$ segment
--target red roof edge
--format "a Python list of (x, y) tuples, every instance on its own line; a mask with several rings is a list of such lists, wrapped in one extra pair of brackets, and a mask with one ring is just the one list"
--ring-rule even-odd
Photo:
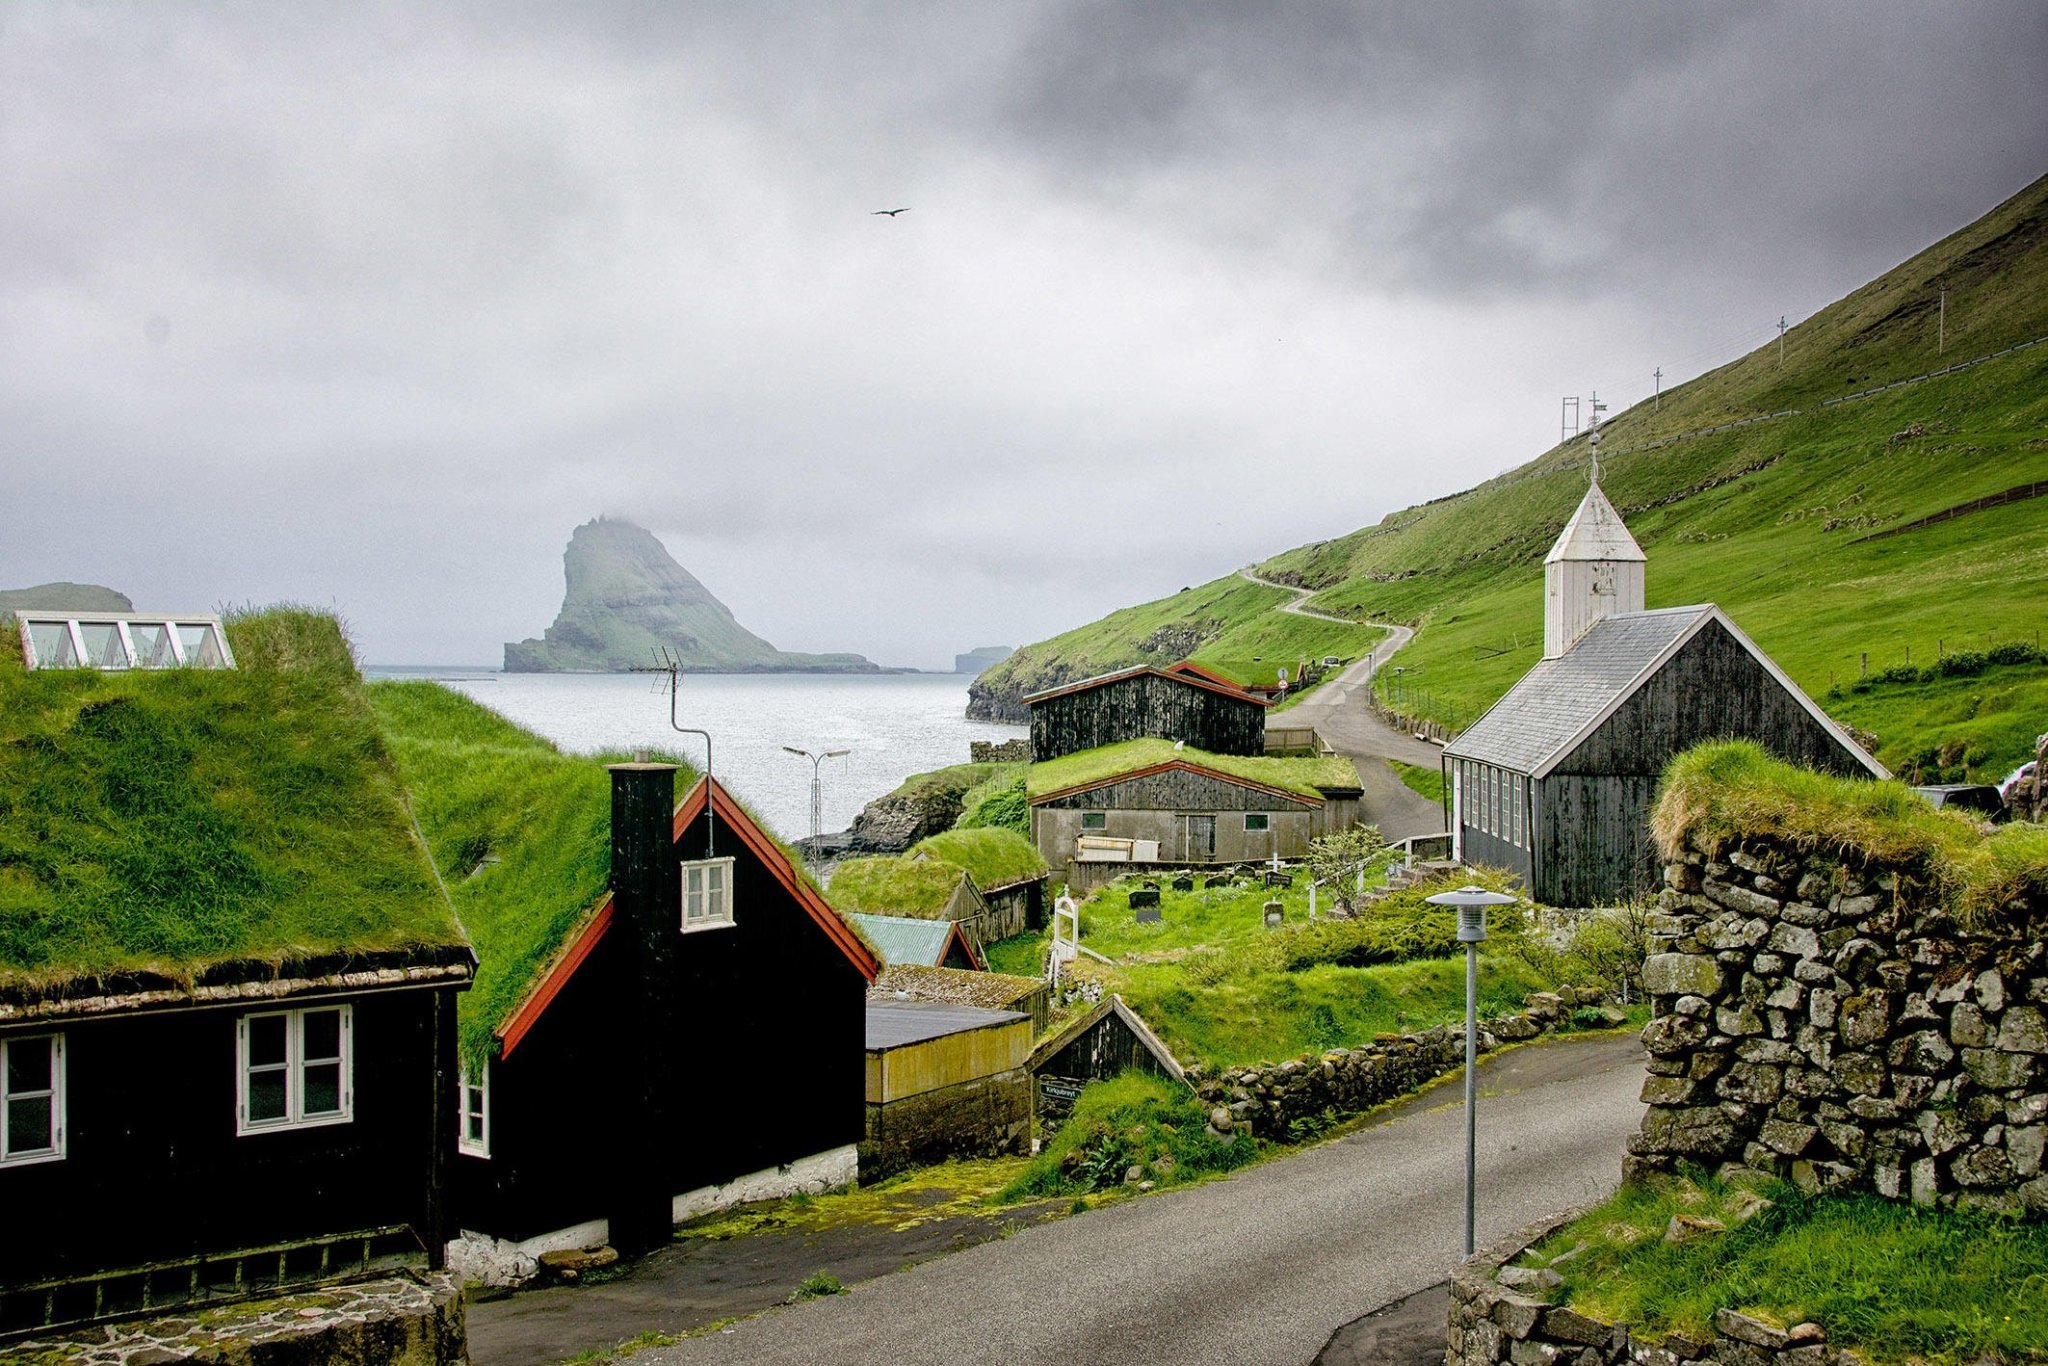
[(966, 937), (960, 928), (960, 921), (949, 922), (951, 927), (948, 946), (941, 952), (941, 967), (945, 958), (950, 956), (950, 940), (958, 939), (970, 963), (978, 970), (987, 971), (987, 965), (983, 956), (977, 952), (973, 942)]
[(794, 898), (871, 985), (882, 971), (882, 964), (807, 879), (799, 875), (783, 851), (732, 798), (724, 788), (708, 777), (700, 779), (676, 810), (672, 826), (672, 839), (679, 838), (685, 829), (704, 812), (708, 801), (720, 826), (732, 832)]
[(583, 924), (497, 1033), (501, 1046), (500, 1057), (508, 1058), (608, 932), (614, 918), (611, 897), (607, 892), (592, 916)]
[(1173, 759), (1104, 778), (1076, 784), (1031, 798), (1027, 804), (1034, 805), (1110, 785), (1173, 770), (1190, 772), (1280, 797), (1305, 806), (1325, 805), (1327, 798), (1312, 798), (1301, 793), (1219, 770), (1199, 765), (1183, 759)]

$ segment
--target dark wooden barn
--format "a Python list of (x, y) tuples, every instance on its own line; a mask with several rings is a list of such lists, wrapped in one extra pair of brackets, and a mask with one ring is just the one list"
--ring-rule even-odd
[(1649, 815), (1663, 767), (1679, 752), (1711, 739), (1750, 739), (1790, 762), (1845, 775), (1889, 776), (1713, 604), (1609, 615), (1597, 621), (1562, 655), (1539, 662), (1496, 705), (1445, 750), (1457, 858), (1514, 871), (1538, 902), (1562, 907), (1611, 904), (1655, 890), (1659, 869), (1649, 835)]
[(1035, 1083), (1039, 1124), (1042, 1132), (1054, 1131), (1070, 1113), (1083, 1088), (1094, 1081), (1106, 1080), (1133, 1069), (1184, 1081), (1183, 1067), (1143, 1020), (1119, 996), (1112, 994), (1058, 1032), (1034, 1046), (1027, 1064)]
[(863, 1130), (865, 994), (882, 965), (780, 848), (722, 788), (703, 778), (677, 808), (671, 764), (612, 765), (611, 890), (563, 943), (495, 1033), (496, 1053), (465, 1089), (454, 1204), (464, 1235), (454, 1260), (469, 1274), (507, 1280), (543, 1251), (607, 1241), (629, 1254), (667, 1245), (674, 1222), (722, 1204), (850, 1183)]
[(1036, 763), (1122, 741), (1150, 737), (1179, 741), (1214, 754), (1255, 755), (1263, 754), (1266, 700), (1202, 670), (1139, 666), (1028, 695), (1022, 700), (1029, 707), (1032, 759)]
[[(0, 743), (0, 833), (10, 897), (0, 952), (0, 1336), (336, 1281), (397, 1266), (439, 1267), (446, 1233), (444, 1192), (455, 1149), (454, 1043), (459, 998), (477, 962), (414, 837), (337, 625), (312, 613), (277, 612), (206, 624), (211, 660), (170, 656), (170, 632), (200, 624), (103, 613), (84, 625), (91, 651), (0, 653), (0, 738), (35, 735), (36, 747)], [(106, 656), (153, 639), (164, 662)], [(51, 674), (28, 687), (19, 675), (33, 662)]]

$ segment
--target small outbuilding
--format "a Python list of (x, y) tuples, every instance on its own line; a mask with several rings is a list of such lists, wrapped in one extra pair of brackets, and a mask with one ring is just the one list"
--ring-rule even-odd
[(885, 966), (939, 967), (975, 971), (985, 966), (974, 946), (965, 937), (958, 922), (943, 919), (933, 920), (854, 913), (846, 917), (873, 946)]
[(1455, 858), (1513, 871), (1539, 902), (1567, 907), (1610, 904), (1653, 891), (1660, 873), (1649, 835), (1649, 814), (1663, 768), (1680, 751), (1713, 739), (1749, 739), (1789, 762), (1848, 776), (1890, 776), (1714, 604), (1644, 610), (1644, 555), (1595, 481), (1546, 559), (1545, 656), (1444, 752)]
[(1027, 695), (1022, 700), (1029, 710), (1032, 761), (1043, 762), (1077, 752), (1145, 737), (1176, 741), (1215, 754), (1254, 756), (1263, 754), (1267, 699), (1186, 661), (1168, 668), (1136, 666)]
[(1033, 1086), (1026, 1066), (1033, 1026), (1029, 1014), (958, 1005), (905, 1001), (869, 1001), (866, 1019), (866, 1133), (859, 1152), (862, 1180), (878, 1179), (905, 1167), (970, 1156), (997, 1156), (1029, 1151)]
[(1057, 1128), (1071, 1112), (1083, 1088), (1094, 1082), (1109, 1079), (1129, 1070), (1138, 1070), (1184, 1082), (1184, 1067), (1144, 1021), (1120, 996), (1113, 994), (1034, 1047), (1027, 1063), (1033, 1078), (1040, 1130), (1047, 1133)]

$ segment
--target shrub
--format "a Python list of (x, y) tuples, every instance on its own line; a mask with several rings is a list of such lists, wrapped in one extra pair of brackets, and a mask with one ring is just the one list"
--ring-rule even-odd
[(988, 828), (1008, 830), (1029, 837), (1029, 808), (1024, 780), (1020, 780), (982, 795), (965, 810), (956, 827), (962, 830)]
[(1256, 1155), (1256, 1142), (1243, 1134), (1224, 1141), (1210, 1134), (1203, 1104), (1184, 1084), (1144, 1072), (1130, 1071), (1085, 1088), (1070, 1118), (1025, 1169), (996, 1198), (1005, 1203), (1036, 1197), (1075, 1196), (1120, 1186), (1130, 1166), (1141, 1167), (1145, 1178), (1165, 1187), (1248, 1164)]

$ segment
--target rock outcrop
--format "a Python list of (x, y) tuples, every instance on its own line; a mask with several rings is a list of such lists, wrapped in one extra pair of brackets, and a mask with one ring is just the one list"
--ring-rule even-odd
[(671, 556), (653, 535), (628, 521), (602, 517), (576, 528), (564, 553), (566, 595), (558, 616), (541, 638), (506, 644), (503, 662), (506, 672), (620, 672), (659, 663), (662, 650), (672, 653), (685, 672), (880, 672), (879, 667), (858, 654), (802, 654), (782, 651), (745, 629), (723, 603)]

